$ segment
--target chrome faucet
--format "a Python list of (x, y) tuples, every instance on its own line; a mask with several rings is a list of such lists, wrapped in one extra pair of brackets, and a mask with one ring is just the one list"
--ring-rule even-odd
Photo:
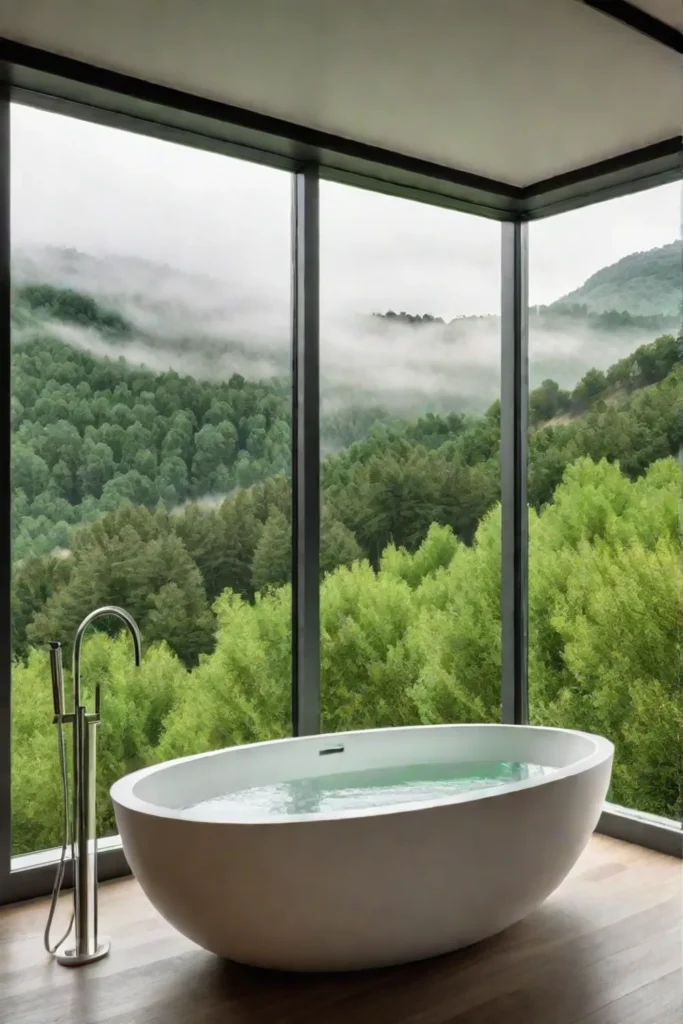
[[(94, 712), (89, 712), (81, 700), (80, 667), (83, 636), (89, 625), (101, 617), (110, 616), (120, 618), (132, 635), (135, 665), (139, 667), (141, 660), (141, 638), (139, 628), (130, 614), (118, 606), (102, 606), (85, 617), (78, 628), (74, 644), (73, 669), (74, 711), (64, 714), (64, 704), (61, 645), (55, 641), (49, 644), (55, 722), (59, 727), (60, 759), (65, 796), (65, 836), (45, 939), (46, 949), (55, 955), (58, 963), (69, 966), (77, 966), (101, 959), (109, 953), (109, 941), (98, 939), (97, 884), (96, 773), (96, 728), (100, 721), (100, 684), (96, 684)], [(68, 842), (68, 797), (66, 793), (67, 776), (64, 759), (62, 724), (73, 724), (73, 823), (72, 858), (74, 893), (75, 948), (62, 951), (49, 947), (49, 932), (57, 897), (63, 880), (65, 855)], [(65, 941), (66, 935), (58, 945)]]

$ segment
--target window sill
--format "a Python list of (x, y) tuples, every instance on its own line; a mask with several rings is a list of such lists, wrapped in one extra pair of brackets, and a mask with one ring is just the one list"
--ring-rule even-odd
[(683, 858), (683, 827), (681, 823), (668, 819), (606, 803), (596, 831), (609, 836), (679, 858)]
[[(61, 849), (55, 848), (34, 853), (15, 856), (11, 861), (11, 870), (6, 886), (0, 894), (0, 905), (6, 904), (48, 895), (52, 890)], [(99, 839), (98, 844), (98, 879), (102, 881), (130, 874), (130, 870), (124, 855), (120, 837), (118, 835)], [(67, 857), (63, 889), (72, 887), (72, 866), (69, 851)]]

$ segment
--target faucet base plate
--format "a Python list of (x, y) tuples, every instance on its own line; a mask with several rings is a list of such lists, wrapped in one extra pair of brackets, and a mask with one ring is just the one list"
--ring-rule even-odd
[(93, 953), (78, 953), (76, 949), (71, 949), (60, 952), (55, 956), (56, 962), (64, 966), (76, 967), (101, 960), (109, 954), (110, 950), (110, 942), (104, 938), (98, 945), (96, 949)]

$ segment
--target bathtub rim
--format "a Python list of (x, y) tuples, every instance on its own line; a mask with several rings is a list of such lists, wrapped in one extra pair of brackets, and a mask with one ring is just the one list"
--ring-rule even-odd
[[(390, 727), (368, 730), (352, 730), (342, 733), (326, 733), (261, 741), (180, 757), (149, 766), (123, 776), (110, 787), (110, 795), (114, 805), (139, 814), (202, 825), (256, 827), (322, 822), (405, 813), (489, 799), (550, 784), (595, 768), (614, 757), (614, 745), (610, 740), (596, 734), (554, 727), (492, 723), (464, 723)], [(183, 808), (174, 808), (148, 801), (136, 795), (135, 788), (143, 779), (170, 767), (203, 759), (208, 759), (246, 748), (273, 748), (279, 745), (306, 742), (310, 743), (330, 741), (341, 743), (345, 737), (406, 733), (421, 729), (440, 730), (495, 730), (499, 731), (522, 730), (577, 736), (589, 741), (593, 748), (591, 752), (561, 768), (557, 768), (546, 775), (481, 790), (475, 790), (427, 801), (421, 800), (391, 805), (323, 813), (306, 813), (284, 817), (241, 820), (217, 820), (211, 817), (187, 817)]]

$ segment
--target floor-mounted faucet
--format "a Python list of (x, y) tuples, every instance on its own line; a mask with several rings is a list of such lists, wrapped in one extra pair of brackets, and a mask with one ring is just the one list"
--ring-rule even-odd
[[(94, 712), (89, 712), (81, 700), (80, 667), (83, 636), (89, 625), (101, 617), (112, 616), (119, 618), (128, 628), (133, 640), (135, 666), (141, 664), (141, 638), (139, 628), (130, 614), (118, 606), (104, 606), (93, 611), (80, 623), (75, 638), (73, 656), (73, 712), (64, 713), (64, 701), (61, 646), (57, 641), (49, 644), (55, 722), (59, 729), (60, 759), (65, 796), (65, 835), (45, 939), (46, 947), (62, 965), (77, 966), (101, 959), (109, 953), (109, 941), (98, 939), (97, 882), (96, 773), (96, 728), (100, 721), (100, 684), (96, 684)], [(63, 950), (59, 948), (69, 934), (70, 929), (56, 948), (50, 948), (49, 933), (56, 902), (64, 875), (65, 859), (69, 833), (67, 779), (62, 728), (63, 724), (73, 724), (73, 785), (72, 858), (74, 893), (75, 944), (73, 949)]]

